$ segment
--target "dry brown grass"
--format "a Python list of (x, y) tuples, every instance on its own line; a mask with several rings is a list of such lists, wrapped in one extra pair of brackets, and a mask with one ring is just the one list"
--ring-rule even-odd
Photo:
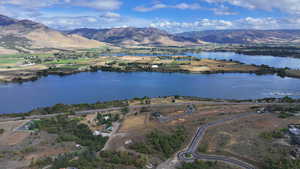
[(42, 29), (38, 29), (27, 34), (25, 37), (31, 40), (34, 48), (94, 48), (99, 47), (104, 45), (104, 43), (98, 42), (100, 41), (90, 40), (85, 38), (78, 35), (65, 35), (59, 32), (55, 31), (48, 30)]
[(30, 153), (25, 156), (25, 160), (35, 160), (46, 157), (60, 155), (58, 154), (63, 154), (68, 152), (71, 150), (68, 148), (53, 148), (46, 146), (48, 147), (39, 147), (39, 150), (36, 152)]
[(5, 49), (7, 48), (0, 47), (0, 55), (13, 54), (17, 54), (18, 52), (18, 51), (10, 49)]
[(145, 122), (146, 118), (146, 114), (142, 114), (142, 115), (133, 116), (129, 116), (125, 118), (124, 123), (123, 121), (122, 125), (120, 129), (120, 132), (122, 132), (126, 133), (132, 130), (140, 129), (141, 130), (145, 128), (146, 128)]
[(286, 154), (281, 152), (289, 151), (290, 147), (285, 144), (280, 144), (279, 145), (277, 141), (264, 139), (259, 135), (264, 132), (269, 132), (283, 128), (287, 128), (288, 124), (300, 122), (300, 118), (296, 117), (285, 119), (278, 118), (275, 114), (265, 114), (261, 115), (254, 115), (250, 117), (226, 123), (209, 129), (204, 138), (202, 144), (208, 144), (208, 152), (215, 154), (225, 154), (237, 157), (256, 164), (261, 165), (267, 157), (277, 159), (281, 156)]
[(9, 145), (9, 146), (16, 145), (20, 143), (26, 138), (30, 135), (30, 132), (26, 132), (14, 131), (16, 128), (28, 122), (28, 120), (23, 120), (21, 121), (14, 121), (4, 122), (0, 122), (0, 128), (4, 129), (4, 133), (1, 135), (0, 136), (0, 145), (6, 146)]

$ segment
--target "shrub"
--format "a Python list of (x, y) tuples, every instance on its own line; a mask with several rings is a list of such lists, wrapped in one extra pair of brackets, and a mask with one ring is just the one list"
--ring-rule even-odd
[(157, 130), (156, 130), (152, 132), (146, 136), (146, 141), (137, 144), (133, 146), (130, 147), (140, 153), (142, 153), (151, 154), (157, 152), (162, 153), (164, 157), (168, 158), (174, 153), (180, 149), (185, 140), (185, 129), (182, 127), (178, 127), (172, 134), (168, 134), (164, 132)]
[(183, 163), (182, 166), (181, 166), (176, 169), (214, 169), (217, 163), (215, 162), (206, 162), (198, 160), (192, 163)]

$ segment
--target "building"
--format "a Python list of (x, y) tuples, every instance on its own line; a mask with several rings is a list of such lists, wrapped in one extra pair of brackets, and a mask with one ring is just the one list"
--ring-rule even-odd
[(159, 68), (159, 66), (157, 65), (152, 65), (152, 68), (156, 69), (154, 68)]
[(288, 129), (291, 136), (292, 142), (293, 144), (297, 144), (300, 145), (300, 125), (298, 124), (292, 124), (288, 126)]
[(195, 110), (196, 112), (196, 109), (194, 105), (188, 105), (185, 111), (186, 114), (192, 114)]
[(155, 112), (151, 114), (153, 115), (152, 116), (156, 118), (160, 118), (162, 116), (160, 112)]

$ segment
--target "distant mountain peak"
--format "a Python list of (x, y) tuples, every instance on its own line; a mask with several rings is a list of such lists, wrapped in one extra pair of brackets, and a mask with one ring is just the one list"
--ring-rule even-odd
[(194, 39), (181, 37), (174, 35), (170, 34), (166, 31), (151, 27), (144, 28), (128, 27), (119, 27), (121, 28), (101, 29), (77, 29), (67, 32), (70, 34), (77, 34), (83, 36), (87, 38), (105, 42), (117, 45), (146, 45), (161, 46), (159, 45), (168, 46), (174, 46), (195, 45), (199, 45), (198, 41)]
[(0, 15), (0, 26), (6, 26), (11, 24), (15, 24), (18, 20), (12, 18), (2, 15)]
[(235, 30), (211, 30), (199, 31), (187, 32), (176, 34), (187, 38), (191, 37), (200, 40), (208, 42), (217, 43), (221, 43), (244, 44), (249, 44), (262, 43), (267, 44), (290, 43), (300, 43), (300, 30), (267, 30), (247, 29), (239, 29)]
[(19, 24), (20, 24), (24, 26), (24, 27), (37, 28), (48, 28), (48, 27), (42, 24), (29, 20), (25, 19), (26, 20), (20, 20), (16, 23)]
[[(8, 51), (14, 50), (14, 52), (32, 52), (40, 50), (44, 51), (45, 50), (57, 50), (61, 49), (64, 50), (71, 49), (92, 48), (96, 48), (107, 44), (105, 44), (98, 41), (88, 39), (80, 36), (76, 36), (68, 35), (50, 28), (44, 25), (27, 19), (23, 20), (12, 19), (12, 18), (2, 15), (0, 15), (0, 50), (0, 54)], [(9, 50), (2, 50), (7, 49)]]

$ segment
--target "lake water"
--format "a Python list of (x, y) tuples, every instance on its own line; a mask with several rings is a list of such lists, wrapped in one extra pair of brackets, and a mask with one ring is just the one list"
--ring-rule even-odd
[(241, 62), (247, 64), (251, 64), (260, 65), (264, 64), (269, 66), (271, 67), (280, 68), (284, 68), (286, 67), (294, 69), (300, 69), (300, 59), (293, 58), (287, 57), (283, 57), (263, 56), (252, 56), (230, 52), (204, 52), (200, 53), (188, 53), (185, 55), (194, 56), (195, 56), (199, 58), (204, 58), (222, 60), (224, 59), (227, 60), (233, 59), (232, 60)]
[(259, 76), (252, 74), (215, 74), (211, 75), (170, 73), (153, 73), (149, 72), (131, 73), (99, 72), (87, 72), (63, 77), (50, 75), (34, 82), (28, 82), (21, 84), (0, 84), (0, 113), (11, 113), (28, 111), (34, 108), (54, 105), (58, 103), (72, 104), (73, 103), (92, 103), (98, 101), (105, 101), (119, 99), (123, 99), (147, 96), (151, 97), (175, 95), (194, 96), (209, 98), (238, 99), (253, 99), (269, 97), (281, 97), (287, 95), (300, 99), (300, 79), (287, 78), (283, 78), (273, 75), (267, 75)]

